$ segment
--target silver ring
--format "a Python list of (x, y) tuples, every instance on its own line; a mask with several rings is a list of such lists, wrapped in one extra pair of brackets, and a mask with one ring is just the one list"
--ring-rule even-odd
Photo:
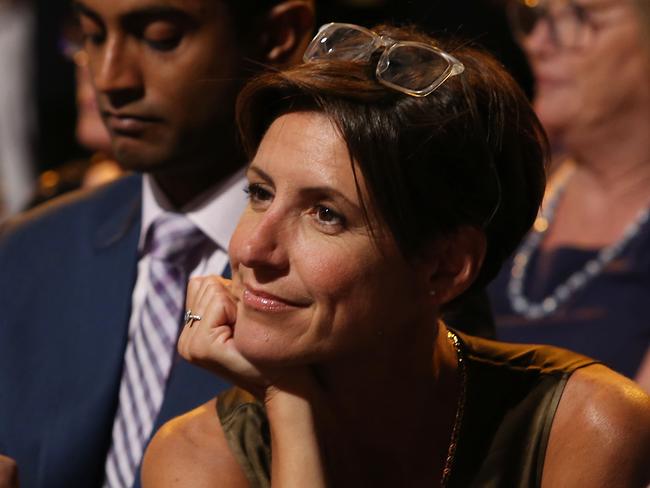
[(197, 314), (192, 313), (192, 311), (188, 309), (185, 313), (184, 315), (184, 319), (185, 325), (189, 325), (190, 327), (193, 325), (193, 321), (199, 321), (201, 320), (201, 316)]

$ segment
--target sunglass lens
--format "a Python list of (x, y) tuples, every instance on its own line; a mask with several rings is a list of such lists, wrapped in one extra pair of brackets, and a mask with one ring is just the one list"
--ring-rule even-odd
[(403, 45), (397, 44), (382, 59), (378, 72), (385, 81), (412, 91), (419, 91), (427, 89), (445, 74), (449, 67), (449, 62), (442, 56), (435, 51), (421, 46)]
[(305, 52), (304, 60), (327, 59), (333, 59), (345, 61), (358, 61), (367, 60), (372, 53), (372, 47), (374, 40), (372, 35), (362, 30), (349, 27), (335, 27), (323, 29), (312, 41)]

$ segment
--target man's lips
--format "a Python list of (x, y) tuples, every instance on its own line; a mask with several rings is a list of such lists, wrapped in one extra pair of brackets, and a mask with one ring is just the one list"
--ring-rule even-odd
[(307, 307), (308, 304), (283, 298), (269, 293), (246, 286), (243, 288), (242, 297), (242, 302), (248, 307), (258, 310), (268, 312), (278, 312), (287, 311), (291, 309)]
[(160, 122), (160, 119), (152, 117), (130, 114), (126, 114), (107, 112), (103, 113), (106, 124), (110, 130), (114, 133), (133, 136), (138, 135), (153, 124)]

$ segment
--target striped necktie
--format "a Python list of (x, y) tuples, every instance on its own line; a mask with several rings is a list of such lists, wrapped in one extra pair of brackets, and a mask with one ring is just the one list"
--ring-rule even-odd
[(119, 402), (112, 433), (112, 444), (107, 457), (105, 487), (116, 488), (131, 488), (146, 445), (152, 433), (152, 429), (163, 400), (165, 387), (172, 363), (185, 299), (185, 291), (189, 274), (200, 258), (202, 249), (209, 242), (208, 238), (183, 215), (167, 213), (155, 221), (149, 229), (145, 243), (145, 251), (150, 257), (149, 282), (140, 320), (127, 345), (119, 394)]

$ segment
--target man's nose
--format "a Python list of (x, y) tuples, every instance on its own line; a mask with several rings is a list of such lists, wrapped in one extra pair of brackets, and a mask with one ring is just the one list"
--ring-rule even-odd
[(89, 49), (89, 65), (93, 78), (93, 82), (98, 94), (107, 96), (113, 108), (117, 108), (141, 97), (144, 92), (142, 72), (136, 55), (125, 40), (118, 38), (109, 38), (101, 48)]

